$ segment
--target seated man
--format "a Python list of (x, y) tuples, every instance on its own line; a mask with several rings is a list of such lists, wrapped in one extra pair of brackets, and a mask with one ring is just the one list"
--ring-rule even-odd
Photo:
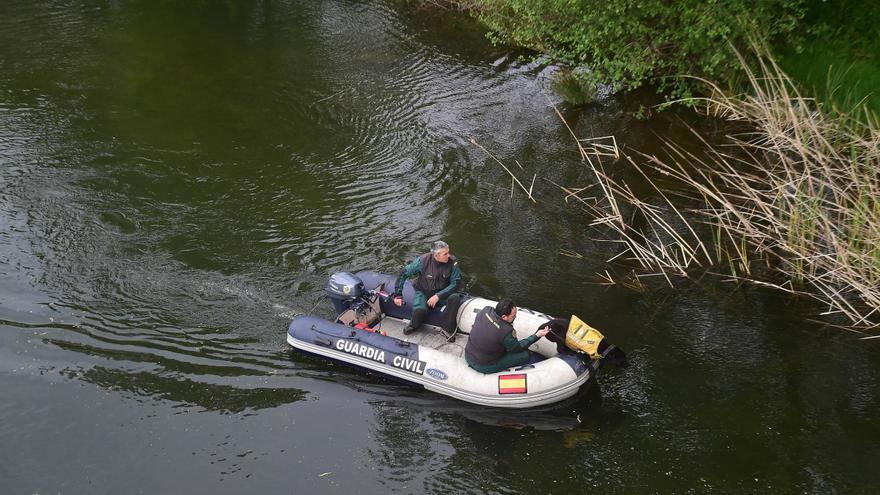
[(439, 309), (446, 305), (446, 316), (442, 325), (442, 329), (449, 341), (453, 341), (458, 311), (461, 299), (456, 292), (461, 274), (455, 257), (451, 255), (449, 245), (442, 241), (437, 241), (432, 244), (431, 251), (416, 258), (404, 268), (397, 281), (393, 301), (398, 307), (403, 304), (402, 294), (405, 281), (410, 278), (417, 277), (413, 285), (415, 292), (413, 300), (413, 311), (410, 324), (405, 327), (403, 331), (407, 335), (420, 328), (429, 308)]
[(520, 366), (528, 363), (530, 358), (528, 348), (538, 340), (549, 332), (549, 328), (541, 328), (537, 333), (518, 341), (513, 334), (514, 330), (512, 324), (516, 317), (517, 309), (510, 299), (503, 299), (493, 308), (487, 305), (476, 317), (465, 350), (465, 360), (471, 368), (482, 373), (494, 373), (511, 367)]

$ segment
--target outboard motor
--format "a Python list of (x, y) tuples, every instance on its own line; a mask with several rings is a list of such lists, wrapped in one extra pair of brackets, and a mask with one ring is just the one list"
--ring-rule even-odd
[(326, 288), (326, 292), (332, 303), (337, 316), (341, 314), (352, 307), (352, 304), (359, 300), (365, 293), (364, 283), (360, 278), (349, 272), (337, 272), (332, 275), (329, 280)]

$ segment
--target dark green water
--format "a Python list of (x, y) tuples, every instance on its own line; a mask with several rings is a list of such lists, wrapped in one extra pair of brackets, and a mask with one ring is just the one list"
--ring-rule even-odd
[[(735, 289), (708, 277), (670, 290), (659, 283), (642, 292), (596, 284), (617, 246), (597, 241), (586, 217), (551, 182), (580, 188), (593, 182), (548, 102), (551, 70), (518, 61), (461, 20), (380, 2), (168, 1), (36, 2), (6, 0), (0, 8), (0, 493), (614, 493), (874, 493), (878, 485), (880, 369), (877, 346), (806, 322), (820, 310), (756, 288)], [(549, 411), (489, 411), (290, 353), (284, 341), (287, 324), (296, 313), (330, 311), (321, 291), (329, 274), (340, 269), (395, 269), (438, 237), (446, 239), (460, 259), (472, 293), (493, 297), (511, 295), (522, 305), (551, 313), (579, 313), (629, 352), (633, 365), (627, 370), (606, 369), (598, 383), (577, 400)], [(653, 153), (660, 138), (685, 142), (687, 114), (664, 114), (642, 123), (631, 116), (640, 102), (627, 96), (564, 112), (579, 136), (615, 135), (621, 145)], [(538, 205), (511, 191), (507, 173), (467, 141), (472, 136), (534, 184)], [(624, 163), (607, 163), (608, 168), (627, 174)]]

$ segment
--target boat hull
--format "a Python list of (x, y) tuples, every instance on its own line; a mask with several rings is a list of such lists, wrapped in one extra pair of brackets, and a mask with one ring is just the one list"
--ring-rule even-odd
[[(548, 405), (571, 397), (595, 375), (597, 364), (585, 362), (580, 356), (567, 353), (550, 357), (539, 362), (490, 374), (482, 374), (468, 367), (460, 353), (450, 352), (387, 335), (358, 329), (311, 316), (300, 316), (293, 320), (288, 331), (287, 342), (297, 350), (350, 364), (454, 398), (480, 405), (504, 408), (527, 408)], [(401, 327), (405, 321), (397, 320)]]

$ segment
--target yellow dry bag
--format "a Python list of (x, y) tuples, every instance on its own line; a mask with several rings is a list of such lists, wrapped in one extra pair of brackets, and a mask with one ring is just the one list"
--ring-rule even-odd
[(598, 353), (598, 347), (601, 341), (605, 337), (601, 333), (584, 322), (576, 316), (572, 315), (565, 339), (566, 346), (573, 350), (583, 352), (587, 354), (593, 359), (597, 359), (600, 357)]

